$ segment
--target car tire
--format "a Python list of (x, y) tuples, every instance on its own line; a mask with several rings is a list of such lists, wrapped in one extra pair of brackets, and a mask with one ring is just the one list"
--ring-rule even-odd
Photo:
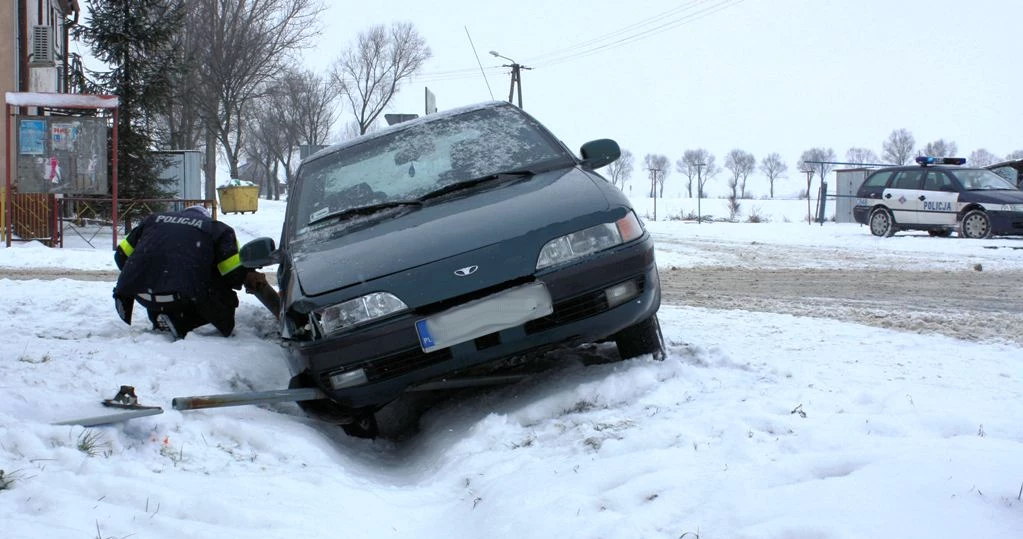
[(965, 214), (960, 222), (959, 236), (972, 239), (985, 239), (990, 237), (992, 232), (990, 219), (984, 210), (975, 210), (970, 211)]
[(869, 220), (869, 227), (872, 234), (879, 237), (890, 237), (894, 235), (896, 228), (894, 218), (890, 210), (882, 207), (874, 210), (870, 213)]
[[(379, 426), (374, 413), (363, 411), (353, 419), (351, 410), (344, 409), (330, 399), (315, 399), (317, 400), (299, 401), (297, 404), (307, 415), (316, 419), (341, 426), (342, 430), (350, 436), (362, 438), (376, 438), (379, 433)], [(289, 382), (289, 389), (315, 387), (308, 373), (304, 372), (291, 378)]]
[(344, 432), (350, 436), (354, 437), (372, 439), (376, 438), (379, 434), (379, 425), (374, 414), (369, 413), (360, 416), (351, 423), (341, 425)]
[(664, 345), (658, 319), (656, 314), (645, 320), (618, 332), (614, 337), (620, 356), (623, 360), (647, 354), (651, 354), (655, 360), (664, 360)]

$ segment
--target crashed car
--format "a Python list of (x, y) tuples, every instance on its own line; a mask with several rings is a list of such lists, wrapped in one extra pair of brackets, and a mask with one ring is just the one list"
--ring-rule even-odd
[(664, 354), (658, 321), (660, 288), (652, 238), (624, 195), (595, 171), (619, 158), (620, 148), (612, 139), (600, 139), (583, 144), (578, 158), (533, 117), (508, 103), (494, 102), (433, 114), (322, 150), (302, 162), (289, 195), (279, 247), (269, 238), (258, 238), (241, 248), (242, 264), (255, 268), (276, 264), (281, 297), (280, 331), (295, 388), (318, 388), (327, 398), (300, 403), (307, 411), (328, 416), (352, 435), (373, 436), (377, 433), (376, 412), (408, 391), (459, 388), (516, 379), (506, 374), (529, 356), (560, 347), (613, 340), (621, 358)]
[(1016, 185), (1018, 188), (1023, 189), (1023, 159), (1015, 159), (990, 165), (986, 167), (988, 169)]
[(982, 239), (997, 235), (1023, 235), (1023, 192), (1004, 178), (987, 169), (966, 167), (964, 158), (941, 158), (923, 156), (915, 158), (919, 166), (903, 166), (882, 168), (869, 175), (858, 189), (856, 203), (853, 209), (854, 218), (858, 223), (867, 225), (874, 236), (889, 237), (902, 230), (923, 230), (934, 236), (948, 237), (955, 230), (961, 238)]

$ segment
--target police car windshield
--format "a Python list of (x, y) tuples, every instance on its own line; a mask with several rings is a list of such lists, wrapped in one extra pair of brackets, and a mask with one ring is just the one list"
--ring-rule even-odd
[(1016, 186), (1000, 176), (986, 169), (958, 169), (953, 171), (957, 178), (966, 190), (972, 191), (983, 190), (1017, 190)]

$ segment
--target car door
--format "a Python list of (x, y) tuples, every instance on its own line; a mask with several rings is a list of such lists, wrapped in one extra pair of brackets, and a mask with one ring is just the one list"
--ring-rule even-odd
[(927, 172), (921, 192), (917, 198), (919, 209), (917, 214), (919, 225), (954, 226), (957, 221), (957, 215), (959, 192), (958, 186), (950, 175), (939, 169), (932, 169)]
[(924, 167), (899, 171), (894, 176), (889, 187), (885, 189), (881, 199), (890, 208), (897, 223), (904, 224), (915, 224), (919, 222), (918, 214), (920, 210), (920, 200), (923, 178), (927, 170)]

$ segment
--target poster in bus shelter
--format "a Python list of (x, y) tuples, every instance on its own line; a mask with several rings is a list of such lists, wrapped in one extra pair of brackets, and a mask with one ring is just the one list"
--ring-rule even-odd
[(104, 195), (109, 194), (107, 152), (107, 122), (106, 118), (53, 116), (33, 117), (18, 116), (18, 151), (16, 157), (16, 173), (13, 181), (15, 189), (21, 193), (58, 193), (66, 195)]

